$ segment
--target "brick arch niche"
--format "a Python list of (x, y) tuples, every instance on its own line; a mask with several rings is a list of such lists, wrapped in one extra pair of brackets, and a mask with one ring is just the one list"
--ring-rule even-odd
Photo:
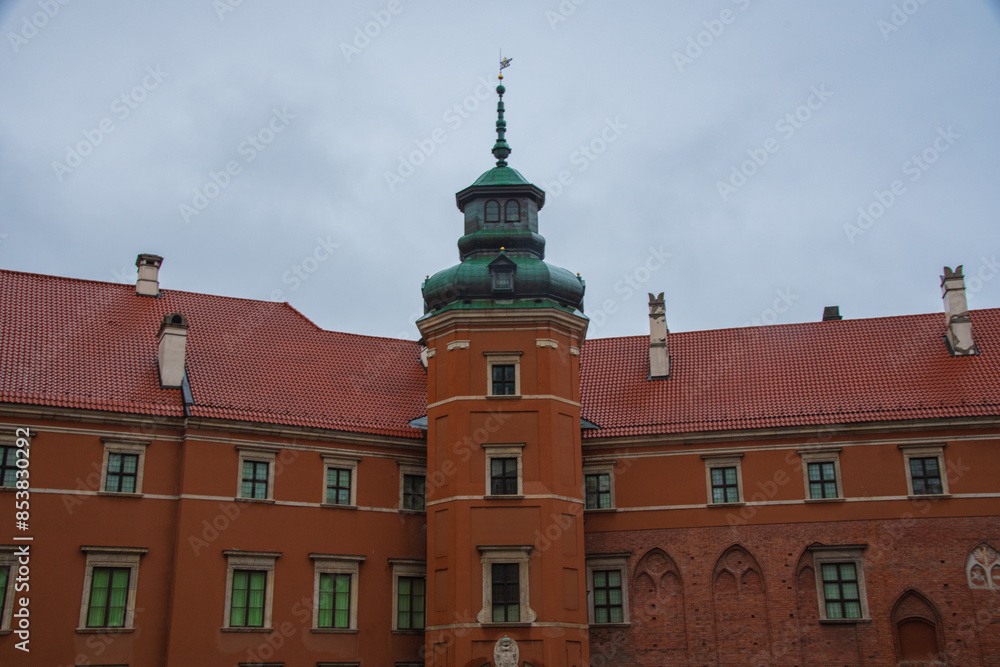
[(943, 664), (941, 648), (944, 644), (941, 628), (940, 616), (934, 604), (924, 595), (918, 591), (911, 589), (904, 592), (893, 606), (891, 618), (899, 665), (909, 667), (935, 667)]
[[(712, 578), (713, 607), (715, 622), (716, 644), (719, 656), (729, 656), (728, 665), (767, 665), (772, 663), (768, 603), (763, 571), (759, 563), (748, 550), (740, 545), (732, 545), (721, 554), (714, 567)], [(731, 662), (731, 656), (742, 656), (742, 662)]]
[(686, 616), (684, 595), (681, 572), (673, 558), (661, 548), (655, 547), (646, 552), (637, 562), (632, 574), (630, 620), (636, 637), (643, 637), (636, 647), (637, 657), (642, 655), (672, 664), (682, 664), (686, 663), (687, 645), (686, 630), (684, 620)]

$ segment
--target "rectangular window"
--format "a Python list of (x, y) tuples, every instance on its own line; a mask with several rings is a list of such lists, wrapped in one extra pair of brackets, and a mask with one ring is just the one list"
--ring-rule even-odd
[(425, 628), (425, 579), (421, 577), (408, 577), (400, 576), (397, 582), (397, 630), (418, 630)]
[(348, 573), (321, 573), (319, 581), (319, 599), (317, 627), (322, 628), (336, 628), (345, 629), (350, 627), (351, 579), (352, 575)]
[(593, 572), (594, 612), (595, 623), (623, 623), (624, 619), (621, 571), (616, 569), (614, 570), (599, 570)]
[(516, 395), (516, 385), (515, 364), (494, 364), (492, 367), (492, 395)]
[(808, 471), (810, 498), (817, 499), (838, 498), (835, 464), (832, 460), (823, 462), (808, 463)]
[(604, 509), (612, 507), (611, 498), (611, 476), (609, 473), (585, 474), (586, 509)]
[(492, 563), (492, 622), (520, 622), (520, 600), (519, 563)]
[(421, 511), (425, 510), (425, 499), (426, 477), (422, 475), (404, 474), (403, 483), (403, 509)]
[(826, 614), (826, 619), (853, 619), (862, 618), (862, 610), (856, 565), (852, 562), (842, 562), (838, 563), (822, 563), (821, 567)]
[(135, 493), (137, 488), (137, 482), (139, 455), (109, 452), (107, 462), (107, 469), (105, 483), (105, 491), (123, 493)]
[(241, 497), (255, 499), (267, 499), (268, 481), (270, 464), (264, 461), (244, 460), (242, 466), (242, 474)]
[(14, 446), (2, 446), (0, 449), (0, 487), (14, 487), (16, 483), (16, 477), (17, 469), (16, 464), (18, 457), (18, 449)]
[(351, 505), (351, 469), (327, 468), (326, 499), (326, 504)]
[(912, 489), (914, 495), (935, 495), (943, 493), (943, 489), (939, 461), (937, 456), (931, 457), (909, 458), (910, 471), (911, 475)]
[(733, 467), (717, 467), (710, 470), (711, 477), (712, 503), (732, 503), (739, 502), (739, 493), (737, 477), (737, 468)]
[[(10, 569), (9, 567), (2, 567), (0, 570), (0, 619), (5, 618), (6, 604), (6, 599), (8, 578)], [(2, 623), (0, 623), (0, 630), (4, 627)]]
[(129, 587), (130, 568), (94, 567), (92, 573), (86, 627), (91, 628), (121, 628), (125, 626)]
[(251, 570), (234, 570), (232, 574), (232, 591), (229, 627), (263, 627), (266, 603), (267, 572)]
[(491, 495), (516, 495), (518, 492), (518, 460), (515, 456), (510, 458), (490, 458), (490, 478), (491, 482), (490, 491)]

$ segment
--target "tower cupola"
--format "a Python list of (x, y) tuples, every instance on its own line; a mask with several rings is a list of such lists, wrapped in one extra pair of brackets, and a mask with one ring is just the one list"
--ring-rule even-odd
[(554, 306), (571, 311), (582, 311), (585, 284), (579, 276), (544, 262), (545, 239), (538, 232), (538, 213), (545, 203), (545, 193), (506, 163), (512, 150), (506, 140), (507, 127), (503, 97), (506, 92), (502, 72), (499, 76), (496, 130), (497, 138), (492, 150), (497, 165), (485, 172), (470, 186), (456, 193), (456, 204), (464, 216), (464, 235), (457, 241), (461, 263), (427, 278), (422, 288), (426, 313), (455, 308)]

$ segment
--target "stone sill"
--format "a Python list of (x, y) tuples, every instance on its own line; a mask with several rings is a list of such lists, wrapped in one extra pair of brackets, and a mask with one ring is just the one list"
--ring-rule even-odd
[(821, 625), (841, 625), (861, 623), (872, 623), (872, 618), (840, 619), (824, 619), (818, 619), (818, 621)]
[(127, 634), (135, 632), (134, 628), (119, 628), (97, 627), (82, 627), (76, 629), (76, 633), (81, 634)]
[(270, 633), (274, 631), (273, 627), (258, 628), (256, 627), (224, 627), (219, 630), (225, 633)]
[(741, 507), (746, 506), (746, 502), (728, 502), (726, 503), (708, 503), (705, 507), (710, 508)]
[(397, 629), (391, 630), (391, 634), (396, 635), (410, 635), (422, 636), (426, 633), (423, 629), (403, 630)]
[(484, 500), (519, 500), (524, 499), (525, 496), (522, 494), (504, 494), (502, 495), (484, 495)]
[(589, 626), (592, 630), (607, 628), (627, 628), (631, 627), (630, 622), (621, 622), (617, 623), (590, 623)]
[(616, 513), (618, 508), (614, 507), (610, 508), (585, 508), (584, 510), (585, 514), (598, 513)]
[(358, 629), (343, 628), (312, 628), (309, 632), (316, 634), (358, 634)]
[(355, 505), (340, 504), (332, 503), (324, 503), (319, 504), (323, 508), (339, 509), (352, 510), (357, 510), (359, 506)]
[(140, 493), (114, 492), (108, 491), (97, 491), (97, 496), (110, 497), (136, 498), (140, 498), (144, 495)]
[(274, 504), (276, 501), (272, 498), (254, 498), (234, 497), (234, 502), (238, 503), (255, 504)]
[(488, 395), (485, 397), (489, 400), (519, 400), (523, 397), (520, 395)]
[(810, 504), (819, 503), (834, 503), (845, 502), (847, 498), (841, 497), (837, 497), (835, 498), (806, 498), (804, 502)]
[(943, 494), (912, 494), (907, 496), (908, 499), (915, 500), (926, 500), (947, 499), (952, 497), (950, 493), (946, 494), (942, 493)]

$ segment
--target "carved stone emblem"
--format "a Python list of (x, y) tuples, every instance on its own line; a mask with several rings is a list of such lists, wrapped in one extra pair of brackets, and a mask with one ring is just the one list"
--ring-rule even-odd
[(506, 635), (496, 642), (494, 649), (494, 663), (495, 667), (518, 667), (519, 663), (519, 651), (517, 643)]

